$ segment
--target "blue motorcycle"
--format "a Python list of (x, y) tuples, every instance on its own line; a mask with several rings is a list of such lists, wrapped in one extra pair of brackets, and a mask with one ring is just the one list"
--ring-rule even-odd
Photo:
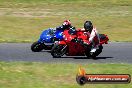
[(63, 30), (54, 30), (53, 28), (49, 28), (45, 30), (44, 30), (40, 36), (41, 37), (37, 40), (39, 41), (34, 42), (31, 46), (31, 50), (34, 52), (39, 52), (43, 50), (43, 49), (48, 50), (50, 50), (52, 47), (55, 41), (58, 41), (63, 40)]

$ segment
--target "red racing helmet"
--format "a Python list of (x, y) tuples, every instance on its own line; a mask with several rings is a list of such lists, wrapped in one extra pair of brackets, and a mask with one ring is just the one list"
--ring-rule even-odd
[(65, 20), (62, 25), (65, 27), (70, 27), (71, 25), (71, 24), (70, 20)]

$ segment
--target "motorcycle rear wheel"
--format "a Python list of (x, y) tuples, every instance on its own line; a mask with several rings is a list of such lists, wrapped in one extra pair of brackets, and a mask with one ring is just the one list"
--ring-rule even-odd
[(96, 59), (98, 59), (96, 57), (102, 52), (103, 46), (101, 44), (99, 47), (99, 49), (98, 49), (93, 53), (91, 54), (91, 58)]

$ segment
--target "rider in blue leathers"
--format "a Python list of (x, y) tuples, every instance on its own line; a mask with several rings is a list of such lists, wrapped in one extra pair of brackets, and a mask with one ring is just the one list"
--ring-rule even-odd
[(72, 28), (70, 20), (65, 20), (61, 26), (56, 27), (56, 30), (63, 30)]

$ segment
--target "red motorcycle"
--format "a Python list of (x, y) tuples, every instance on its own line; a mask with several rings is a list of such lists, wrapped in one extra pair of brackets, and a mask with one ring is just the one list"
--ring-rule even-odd
[(85, 55), (89, 58), (90, 57), (94, 58), (99, 55), (102, 51), (103, 47), (102, 44), (107, 44), (109, 39), (108, 39), (107, 35), (103, 34), (99, 34), (100, 38), (100, 45), (98, 49), (93, 53), (90, 52), (91, 50), (92, 45), (90, 44), (89, 46), (85, 46), (85, 44), (83, 42), (86, 40), (88, 40), (88, 35), (84, 33), (85, 32), (80, 30), (76, 31), (72, 31), (71, 33), (71, 30), (65, 30), (63, 33), (63, 38), (65, 38), (61, 41), (56, 42), (53, 47), (51, 51), (51, 55), (56, 58), (58, 58), (64, 55), (64, 54), (68, 56), (83, 56)]

